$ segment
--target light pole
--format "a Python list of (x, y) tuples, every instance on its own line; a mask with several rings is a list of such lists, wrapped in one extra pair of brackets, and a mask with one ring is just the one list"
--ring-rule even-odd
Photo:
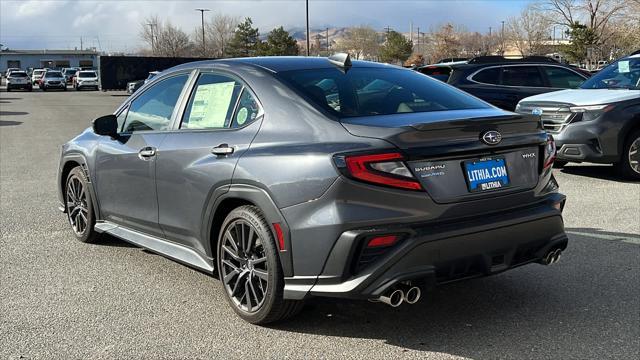
[(150, 28), (151, 32), (151, 38), (152, 54), (155, 54), (154, 34), (154, 28), (155, 24), (153, 23), (147, 23), (146, 26), (147, 24)]
[(194, 10), (199, 11), (201, 12), (201, 16), (202, 34), (202, 40), (203, 54), (202, 52), (203, 57), (204, 57), (206, 53), (205, 36), (204, 17), (204, 12), (206, 11), (210, 11), (210, 9), (199, 8)]
[(306, 0), (306, 56), (310, 56), (310, 38), (309, 19), (309, 2), (310, 1)]

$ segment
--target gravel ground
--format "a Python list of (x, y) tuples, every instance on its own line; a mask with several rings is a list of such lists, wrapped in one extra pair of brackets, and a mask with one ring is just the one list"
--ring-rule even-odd
[(424, 296), (417, 305), (393, 308), (369, 302), (313, 299), (296, 319), (270, 327), (256, 327), (239, 320), (225, 302), (219, 282), (214, 278), (110, 237), (102, 245), (88, 245), (75, 241), (63, 216), (56, 208), (55, 178), (60, 145), (88, 126), (90, 119), (110, 112), (125, 99), (120, 92), (1, 92), (0, 97), (0, 358), (5, 359), (218, 358), (322, 358), (535, 359), (640, 359), (640, 184), (620, 181), (609, 166), (571, 165), (556, 173), (563, 192), (569, 197), (564, 216), (571, 243), (561, 262), (551, 267), (532, 265), (491, 277), (444, 286)]

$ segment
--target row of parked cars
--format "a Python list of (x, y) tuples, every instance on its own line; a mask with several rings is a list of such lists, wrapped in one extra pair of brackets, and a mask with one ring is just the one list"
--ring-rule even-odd
[(69, 84), (76, 90), (89, 89), (93, 89), (98, 90), (99, 86), (98, 76), (96, 70), (83, 70), (79, 68), (66, 68), (61, 70), (47, 69), (34, 69), (30, 72), (14, 68), (7, 70), (6, 74), (7, 84), (7, 91), (22, 89), (23, 90), (32, 91), (34, 86), (38, 86), (41, 90), (45, 91), (51, 89), (60, 89), (66, 91)]
[(632, 54), (622, 58), (594, 74), (570, 65), (563, 64), (546, 57), (535, 57), (512, 59), (496, 56), (479, 57), (469, 60), (461, 59), (415, 68), (420, 72), (445, 82), (503, 109), (523, 114), (533, 114), (539, 116), (546, 131), (554, 137), (558, 150), (555, 166), (562, 167), (568, 162), (614, 163), (624, 176), (640, 180), (640, 50)]

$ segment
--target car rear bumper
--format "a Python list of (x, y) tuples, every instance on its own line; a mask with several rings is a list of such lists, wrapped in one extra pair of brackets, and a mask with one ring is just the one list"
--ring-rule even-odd
[[(407, 224), (348, 231), (342, 234), (332, 249), (321, 275), (317, 277), (292, 277), (285, 280), (285, 298), (300, 299), (310, 295), (364, 299), (377, 298), (390, 288), (402, 281), (425, 282), (429, 284), (439, 284), (498, 273), (519, 266), (540, 260), (552, 249), (566, 249), (567, 243), (561, 212), (565, 199), (563, 195), (555, 193), (548, 196), (545, 201), (528, 207), (455, 222), (423, 224)], [(374, 260), (363, 267), (359, 266), (365, 239), (374, 234), (391, 234), (407, 234), (402, 241)]]
[(24, 84), (9, 84), (8, 83), (7, 88), (14, 89), (28, 89), (32, 88), (32, 85), (30, 83), (26, 83)]

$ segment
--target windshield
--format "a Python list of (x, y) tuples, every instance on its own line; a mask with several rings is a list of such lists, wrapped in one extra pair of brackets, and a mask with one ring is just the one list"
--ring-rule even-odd
[(56, 71), (47, 71), (45, 75), (46, 78), (51, 78), (62, 77), (62, 74), (60, 72)]
[(44, 70), (34, 70), (33, 73), (35, 75), (42, 75), (44, 72)]
[(600, 71), (583, 83), (581, 87), (583, 89), (632, 89), (636, 90), (640, 89), (640, 57), (630, 57), (617, 61)]
[(97, 77), (96, 73), (92, 71), (82, 71), (81, 73), (80, 71), (78, 77), (81, 78), (93, 78)]
[(488, 104), (446, 84), (410, 70), (387, 68), (353, 68), (344, 73), (337, 68), (288, 71), (282, 72), (277, 75), (295, 88), (317, 105), (338, 116), (347, 117), (394, 114), (412, 112), (422, 112), (490, 108)]
[(12, 71), (10, 75), (11, 78), (23, 78), (27, 77), (27, 74), (24, 72), (20, 72)]
[(71, 75), (75, 74), (76, 70), (74, 69), (68, 69), (64, 71), (65, 75)]

